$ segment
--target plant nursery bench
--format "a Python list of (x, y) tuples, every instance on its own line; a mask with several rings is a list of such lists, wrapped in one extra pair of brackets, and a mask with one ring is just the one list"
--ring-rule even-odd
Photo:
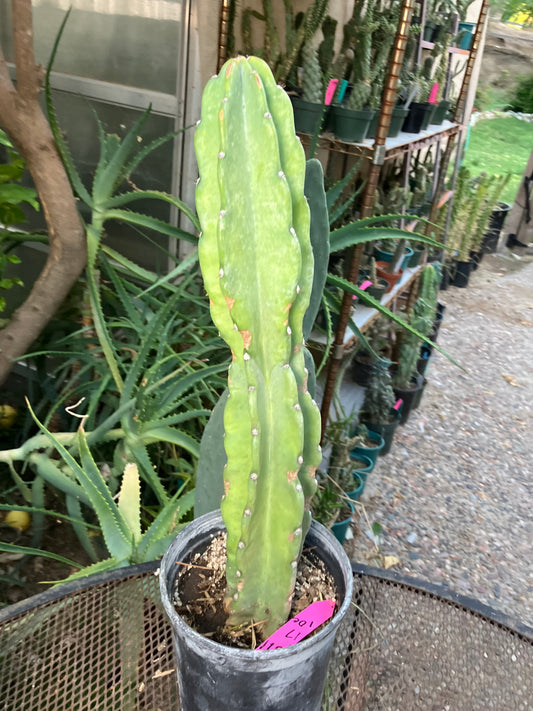
[[(438, 587), (374, 568), (353, 564), (354, 594), (351, 612), (339, 631), (327, 681), (323, 705), (324, 711), (414, 710), (487, 711), (527, 711), (533, 699), (533, 630), (494, 610)], [(179, 709), (176, 674), (170, 626), (164, 614), (159, 597), (158, 563), (148, 563), (93, 576), (57, 587), (0, 611), (0, 710), (9, 711), (70, 711), (77, 709), (96, 711), (173, 711)]]

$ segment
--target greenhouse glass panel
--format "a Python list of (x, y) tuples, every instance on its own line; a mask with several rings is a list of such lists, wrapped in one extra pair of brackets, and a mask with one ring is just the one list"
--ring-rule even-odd
[[(64, 32), (54, 66), (55, 71), (172, 94), (176, 91), (178, 56), (181, 33), (180, 23), (181, 5), (180, 0), (33, 0), (36, 62), (47, 65), (56, 35), (67, 10), (72, 5), (72, 11)], [(0, 0), (0, 39), (8, 61), (13, 61), (13, 52), (10, 34), (11, 19), (10, 0)]]

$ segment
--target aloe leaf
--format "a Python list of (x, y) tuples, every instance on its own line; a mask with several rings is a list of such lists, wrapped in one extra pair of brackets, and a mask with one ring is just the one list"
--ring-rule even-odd
[(160, 219), (132, 211), (115, 209), (106, 210), (103, 216), (105, 220), (114, 219), (155, 231), (161, 234), (190, 242), (196, 244), (198, 240), (196, 236), (191, 233), (174, 226)]
[[(113, 557), (100, 561), (99, 561), (83, 568), (77, 572), (60, 581), (43, 581), (46, 582), (56, 584), (64, 584), (87, 577), (87, 576), (112, 570), (129, 565), (130, 563), (129, 558), (119, 559)], [(82, 566), (77, 565), (78, 568)]]
[(140, 295), (144, 295), (148, 293), (153, 289), (163, 286), (165, 286), (171, 281), (175, 279), (182, 274), (188, 272), (192, 266), (198, 262), (198, 251), (196, 249), (184, 259), (170, 272), (156, 281)]
[(135, 122), (122, 141), (116, 137), (106, 136), (105, 147), (107, 151), (110, 145), (114, 147), (110, 155), (106, 155), (106, 165), (104, 169), (96, 172), (93, 184), (93, 197), (95, 206), (103, 206), (105, 202), (126, 176), (125, 166), (133, 151), (138, 145), (138, 137), (151, 112), (150, 105)]
[(346, 175), (327, 190), (326, 196), (328, 211), (330, 211), (342, 194), (344, 190), (357, 172), (360, 166), (361, 160), (358, 160)]
[(167, 504), (169, 497), (156, 472), (154, 466), (140, 437), (136, 434), (130, 434), (126, 440), (127, 456), (128, 460), (133, 461), (140, 467), (140, 474), (153, 490), (160, 504), (163, 506)]
[(180, 491), (172, 497), (172, 498), (161, 511), (144, 534), (141, 541), (138, 546), (137, 551), (139, 559), (146, 561), (152, 560), (163, 554), (168, 546), (169, 540), (174, 537), (181, 526), (179, 526), (180, 522), (187, 513), (193, 508), (194, 498), (194, 491), (183, 493)]
[(163, 201), (168, 203), (179, 209), (191, 222), (197, 231), (200, 232), (200, 226), (195, 212), (185, 203), (172, 195), (161, 191), (151, 190), (136, 190), (114, 196), (110, 198), (106, 201), (105, 208), (107, 210), (114, 208), (120, 207), (126, 204), (142, 199), (154, 199)]
[(51, 93), (50, 76), (55, 58), (63, 31), (70, 15), (71, 9), (70, 7), (62, 22), (55, 39), (50, 58), (47, 67), (45, 77), (45, 98), (49, 124), (57, 146), (73, 188), (77, 194), (88, 206), (92, 207), (92, 199), (89, 193), (83, 184), (79, 175), (76, 169), (71, 155), (58, 123), (53, 102)]
[(229, 393), (227, 388), (218, 401), (204, 430), (200, 445), (196, 476), (194, 512), (196, 517), (220, 508), (223, 491), (223, 470), (227, 460), (224, 444), (224, 409)]
[(128, 463), (124, 469), (121, 487), (118, 498), (118, 508), (121, 513), (133, 536), (134, 543), (138, 543), (141, 538), (141, 525), (140, 516), (141, 512), (140, 503), (140, 481), (138, 471), (136, 464)]
[(26, 555), (32, 555), (44, 557), (52, 559), (62, 563), (66, 565), (78, 568), (82, 568), (81, 564), (49, 551), (19, 545), (0, 542), (0, 551), (7, 553), (12, 553)]
[(66, 502), (67, 510), (70, 515), (70, 519), (74, 530), (80, 542), (92, 561), (97, 562), (99, 558), (94, 546), (93, 541), (88, 532), (88, 528), (86, 523), (83, 519), (80, 502), (72, 496), (66, 496)]
[(359, 297), (362, 302), (373, 308), (417, 337), (422, 341), (431, 345), (443, 355), (452, 363), (466, 372), (466, 370), (458, 363), (445, 351), (439, 346), (428, 338), (412, 327), (401, 318), (388, 309), (375, 299), (352, 283), (339, 277), (329, 274), (327, 279), (329, 283)]
[(189, 452), (195, 457), (199, 456), (199, 443), (189, 435), (174, 428), (164, 425), (149, 425), (143, 427), (139, 434), (141, 440), (143, 444), (148, 444), (163, 441), (173, 444), (182, 448)]
[(403, 239), (407, 238), (411, 241), (421, 242), (438, 249), (443, 249), (444, 245), (440, 242), (421, 234), (408, 232), (399, 228), (371, 227), (367, 227), (361, 228), (356, 221), (333, 231), (330, 236), (330, 244), (332, 253), (344, 249), (344, 248), (377, 240), (396, 239), (394, 238)]
[(35, 452), (28, 455), (27, 460), (48, 483), (57, 488), (67, 495), (77, 498), (85, 504), (91, 507), (91, 502), (89, 497), (81, 486), (71, 479), (52, 462), (47, 455)]

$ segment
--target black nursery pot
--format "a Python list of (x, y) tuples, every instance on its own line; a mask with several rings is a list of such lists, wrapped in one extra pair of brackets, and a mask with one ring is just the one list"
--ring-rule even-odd
[(459, 288), (466, 288), (468, 285), (470, 276), (472, 269), (472, 265), (470, 261), (457, 261), (455, 268), (455, 272), (451, 281), (451, 284)]
[(434, 110), (434, 104), (430, 104), (429, 102), (412, 102), (409, 109), (409, 112), (403, 124), (402, 131), (409, 133), (418, 133), (423, 129), (427, 128)]
[(305, 540), (305, 547), (311, 548), (324, 562), (334, 578), (341, 605), (336, 615), (315, 635), (291, 647), (266, 651), (255, 651), (224, 646), (196, 632), (177, 614), (171, 599), (179, 568), (177, 561), (186, 561), (192, 555), (205, 550), (211, 539), (224, 528), (219, 511), (203, 515), (190, 523), (174, 540), (161, 562), (160, 575), (160, 588), (163, 605), (172, 625), (181, 707), (181, 711), (291, 711), (299, 708), (320, 711), (329, 658), (338, 628), (351, 605), (353, 581), (350, 563), (342, 547), (328, 530), (314, 521)]
[(396, 397), (402, 399), (403, 403), (400, 414), (399, 424), (404, 425), (408, 420), (413, 407), (413, 405), (417, 398), (418, 392), (423, 387), (423, 377), (417, 376), (413, 382), (411, 388), (399, 388), (395, 387), (394, 390)]

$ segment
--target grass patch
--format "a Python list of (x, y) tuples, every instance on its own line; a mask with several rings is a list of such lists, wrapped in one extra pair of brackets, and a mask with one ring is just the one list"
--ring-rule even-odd
[(508, 173), (513, 175), (499, 199), (512, 204), (514, 200), (533, 145), (533, 123), (528, 123), (514, 117), (502, 118), (481, 120), (475, 126), (471, 128), (469, 141), (462, 164), (470, 170), (473, 175), (485, 172), (490, 175), (504, 175)]

